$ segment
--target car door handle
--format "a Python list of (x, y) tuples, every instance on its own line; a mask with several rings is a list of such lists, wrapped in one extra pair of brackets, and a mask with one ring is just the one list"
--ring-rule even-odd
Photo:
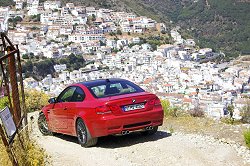
[(64, 107), (64, 110), (67, 110), (67, 107)]

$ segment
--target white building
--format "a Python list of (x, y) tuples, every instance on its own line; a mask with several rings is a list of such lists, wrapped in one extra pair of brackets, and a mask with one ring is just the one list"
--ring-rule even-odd
[(15, 8), (18, 9), (23, 9), (23, 0), (17, 0), (15, 3)]
[(95, 8), (93, 7), (86, 7), (86, 14), (89, 16), (95, 15), (96, 17), (97, 13), (97, 12)]
[(29, 16), (34, 15), (40, 14), (39, 13), (38, 9), (39, 5), (39, 0), (27, 0), (27, 8), (28, 12), (27, 13)]
[(45, 10), (50, 9), (54, 10), (55, 9), (59, 9), (61, 6), (61, 1), (45, 1), (44, 4), (44, 8)]
[(69, 42), (73, 42), (77, 43), (86, 42), (94, 40), (99, 40), (103, 41), (105, 38), (103, 34), (73, 34), (69, 36)]
[(7, 31), (8, 29), (8, 20), (9, 16), (8, 18), (9, 11), (9, 7), (0, 7), (0, 31)]
[(54, 65), (54, 68), (56, 72), (58, 72), (65, 71), (67, 68), (66, 64), (63, 64), (59, 65)]

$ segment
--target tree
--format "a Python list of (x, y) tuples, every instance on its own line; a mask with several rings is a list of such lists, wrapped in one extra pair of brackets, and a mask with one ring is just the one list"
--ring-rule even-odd
[(115, 48), (111, 50), (112, 52), (117, 53), (119, 50), (116, 48)]
[(27, 54), (23, 54), (22, 57), (22, 59), (29, 59), (29, 56)]
[(246, 105), (242, 108), (241, 112), (242, 120), (243, 123), (250, 123), (250, 101), (248, 101)]
[(122, 33), (120, 29), (117, 30), (117, 35), (122, 35)]
[(92, 22), (91, 19), (92, 21), (92, 17), (90, 15), (87, 19), (86, 25), (87, 24), (89, 26), (91, 26)]
[(41, 58), (37, 55), (36, 57), (35, 55), (35, 59), (38, 60)]
[(33, 59), (34, 57), (34, 53), (31, 52), (30, 55), (30, 59)]
[(9, 17), (8, 22), (13, 22), (13, 20), (14, 19), (10, 18)]
[(96, 21), (96, 17), (93, 13), (92, 16), (91, 20), (93, 21)]
[(161, 31), (162, 34), (166, 34), (166, 31), (164, 30)]
[(60, 64), (66, 64), (67, 62), (68, 61), (64, 58), (61, 58), (59, 61)]
[(27, 70), (31, 72), (33, 71), (33, 65), (32, 61), (28, 60), (30, 61), (27, 61), (26, 66), (27, 66)]
[(229, 105), (228, 104), (227, 109), (229, 113), (230, 119), (233, 119), (234, 107), (233, 105)]
[(106, 42), (105, 44), (104, 42), (100, 40), (100, 46), (106, 46)]
[(40, 22), (41, 16), (41, 14), (38, 14), (37, 16), (36, 14), (36, 18), (35, 22)]
[(17, 23), (15, 22), (20, 22), (24, 19), (21, 18), (23, 17), (17, 16), (13, 19), (13, 22)]
[(110, 36), (114, 36), (116, 34), (114, 32), (110, 32), (109, 34)]
[(155, 44), (151, 44), (152, 51), (158, 50), (157, 49), (157, 45)]
[(32, 29), (30, 30), (35, 30), (40, 29), (38, 27), (34, 26), (30, 28)]

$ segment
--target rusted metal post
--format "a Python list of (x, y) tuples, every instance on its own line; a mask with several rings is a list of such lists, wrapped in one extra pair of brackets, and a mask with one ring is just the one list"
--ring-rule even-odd
[[(8, 64), (10, 79), (11, 86), (12, 92), (13, 109), (14, 115), (15, 125), (16, 123), (17, 125), (21, 118), (21, 112), (20, 103), (18, 87), (17, 81), (16, 70), (15, 58), (14, 54), (13, 54), (8, 57)], [(12, 48), (8, 46), (7, 49), (8, 53), (12, 51)]]
[(4, 145), (8, 154), (9, 158), (11, 161), (13, 166), (18, 166), (18, 161), (16, 159), (14, 154), (11, 150), (8, 142), (5, 135), (1, 125), (0, 123), (0, 134)]
[(17, 55), (18, 69), (19, 79), (21, 80), (19, 80), (21, 88), (22, 102), (22, 110), (24, 114), (24, 124), (26, 125), (28, 124), (27, 117), (27, 113), (25, 99), (24, 87), (23, 83), (22, 70), (20, 55), (20, 52), (18, 48), (18, 45), (16, 45), (17, 51), (18, 49)]
[[(24, 89), (23, 84), (21, 63), (19, 49), (15, 47), (4, 33), (0, 33), (2, 42), (0, 45), (4, 49), (0, 51), (5, 54), (7, 50), (7, 54), (0, 57), (0, 65), (2, 72), (3, 78), (8, 96), (10, 111), (13, 116), (14, 121), (17, 127), (17, 133), (22, 124), (22, 120), (24, 116), (26, 118), (25, 123), (26, 125), (27, 123), (27, 113), (25, 113), (26, 110), (25, 103)], [(6, 135), (0, 123), (0, 135), (3, 142), (6, 148), (6, 150), (11, 161), (13, 166), (17, 166), (19, 165), (11, 146), (13, 142), (15, 135), (15, 133), (12, 137), (8, 142)], [(22, 104), (23, 102), (22, 108), (24, 111), (24, 115), (21, 119), (22, 112), (20, 104), (19, 92), (17, 74), (18, 72), (20, 75), (20, 80), (21, 90), (20, 92), (22, 96)], [(25, 149), (22, 139), (20, 134), (16, 133), (18, 137), (20, 143), (23, 149)], [(17, 61), (15, 56), (17, 53)], [(9, 83), (10, 81), (11, 86), (10, 88)], [(18, 62), (16, 65), (16, 61)], [(15, 66), (18, 65), (17, 67)], [(11, 94), (9, 93), (12, 92)]]
[(4, 70), (3, 62), (1, 60), (0, 63), (2, 72), (5, 85), (5, 86), (7, 93), (9, 102), (10, 110), (11, 114), (14, 115), (13, 108), (12, 109), (12, 104), (10, 95), (10, 91), (8, 81), (6, 74)]

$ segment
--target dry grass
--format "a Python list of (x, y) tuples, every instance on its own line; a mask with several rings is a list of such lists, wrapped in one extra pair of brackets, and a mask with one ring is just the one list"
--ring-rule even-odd
[(179, 117), (173, 118), (175, 117), (166, 117), (166, 123), (168, 124), (172, 124), (172, 127), (176, 128), (177, 124), (180, 128), (178, 129), (192, 132), (201, 131), (205, 130), (210, 127), (214, 124), (214, 121), (210, 119), (206, 118), (202, 118), (194, 117), (186, 115), (186, 116)]
[[(22, 141), (20, 143), (19, 139), (15, 138), (15, 140), (13, 144), (13, 148), (12, 149), (15, 154), (20, 166), (41, 166), (45, 165), (45, 160), (47, 156), (46, 155), (44, 151), (33, 141), (23, 137), (22, 135), (21, 137), (20, 137)], [(6, 166), (10, 166), (12, 165), (10, 160), (6, 151), (6, 149), (1, 140), (0, 143), (0, 165)]]
[(164, 125), (163, 127), (167, 130), (171, 129), (175, 131), (175, 132), (192, 133), (206, 135), (212, 136), (212, 137), (221, 139), (222, 138), (228, 139), (239, 143), (242, 145), (245, 145), (245, 141), (243, 136), (243, 132), (247, 129), (247, 127), (241, 124), (235, 125), (228, 124), (205, 117), (193, 117), (189, 115), (183, 115), (185, 116), (175, 117), (167, 116), (165, 119)]

